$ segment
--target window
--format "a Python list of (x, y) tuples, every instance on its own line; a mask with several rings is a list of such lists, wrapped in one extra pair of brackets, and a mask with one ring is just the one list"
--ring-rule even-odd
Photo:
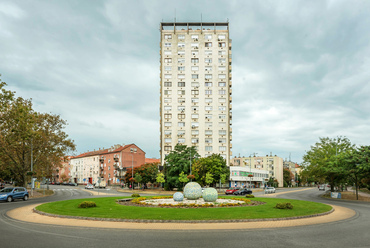
[(219, 98), (219, 102), (222, 103), (226, 103), (226, 98)]
[(180, 35), (179, 33), (178, 38), (179, 39), (185, 39), (185, 35)]
[(191, 133), (193, 135), (199, 135), (199, 130), (192, 130)]
[(191, 35), (191, 38), (194, 39), (198, 39), (199, 38), (198, 35)]
[(193, 51), (195, 50), (191, 51), (191, 54), (195, 56), (198, 55), (198, 51)]
[(178, 106), (178, 111), (185, 111), (185, 106)]
[(164, 82), (164, 87), (172, 87), (172, 82)]
[(185, 103), (185, 99), (183, 98), (178, 98), (178, 103)]
[(172, 51), (164, 51), (164, 55), (171, 55), (172, 53)]
[(191, 63), (199, 63), (199, 59), (197, 58), (191, 58)]
[(205, 82), (205, 87), (212, 87), (212, 82)]
[(205, 117), (205, 119), (209, 120), (212, 119), (212, 114), (206, 114)]
[(205, 123), (206, 127), (207, 128), (211, 128), (212, 126), (212, 122), (207, 122)]
[(164, 125), (166, 127), (171, 127), (172, 125), (172, 123), (170, 122), (165, 122)]
[(168, 130), (164, 131), (164, 134), (167, 135), (171, 135), (172, 133), (172, 131), (171, 130)]
[(226, 138), (219, 138), (219, 143), (226, 143)]
[(212, 74), (205, 74), (205, 79), (212, 79)]
[(205, 55), (207, 56), (211, 56), (212, 54), (212, 50), (205, 50)]
[(205, 110), (208, 111), (212, 111), (213, 107), (211, 106), (205, 106)]
[(185, 71), (185, 66), (179, 66), (178, 69), (178, 71)]
[(165, 34), (164, 37), (164, 39), (172, 39), (172, 35), (170, 34)]
[(212, 138), (206, 138), (205, 141), (205, 143), (212, 143)]
[(226, 43), (224, 42), (219, 42), (218, 45), (218, 47), (226, 47)]
[(212, 39), (212, 35), (210, 34), (205, 34), (204, 37), (206, 39)]
[(185, 138), (179, 138), (178, 141), (178, 143), (185, 143)]
[(219, 146), (219, 151), (226, 151), (226, 146)]
[(220, 79), (225, 79), (226, 78), (226, 74), (219, 74), (218, 77)]
[(205, 130), (205, 135), (212, 135), (213, 131), (211, 130)]
[(218, 62), (222, 64), (226, 63), (226, 59), (224, 58), (220, 58), (219, 57)]
[(199, 99), (197, 98), (192, 98), (191, 101), (193, 103), (198, 103), (199, 101)]
[(167, 111), (171, 111), (172, 110), (172, 106), (164, 106), (164, 110)]
[(178, 58), (178, 62), (179, 64), (184, 63), (185, 63), (185, 58)]
[(219, 135), (226, 135), (226, 130), (219, 130)]
[(185, 74), (178, 74), (178, 79), (185, 79)]
[(226, 106), (219, 106), (218, 110), (219, 108), (219, 111), (226, 111)]
[(171, 43), (164, 43), (164, 46), (167, 47), (171, 47)]
[(178, 53), (179, 56), (181, 56), (185, 55), (185, 51), (179, 50)]
[(178, 127), (185, 127), (185, 122), (178, 122)]
[(225, 71), (226, 69), (226, 67), (224, 66), (219, 66), (218, 69), (220, 71)]
[(199, 47), (199, 43), (191, 43), (191, 47), (194, 49), (198, 49)]
[(170, 146), (165, 146), (164, 149), (166, 151), (171, 151), (172, 149), (172, 147)]
[(226, 87), (226, 82), (219, 82), (218, 85), (220, 87)]
[(183, 48), (185, 47), (185, 43), (178, 43), (178, 47)]
[(164, 118), (167, 119), (168, 119), (172, 118), (172, 114), (164, 114)]
[(185, 114), (178, 114), (178, 118), (180, 119), (184, 119), (185, 118)]
[(212, 103), (213, 102), (212, 98), (205, 98), (205, 102), (208, 103)]
[(212, 152), (212, 146), (205, 146), (205, 151)]
[(205, 63), (212, 63), (212, 58), (205, 58)]
[(170, 58), (165, 58), (164, 61), (164, 63), (172, 63), (172, 59)]
[(191, 122), (191, 126), (192, 128), (199, 127), (199, 122)]
[(191, 82), (191, 86), (194, 87), (199, 87), (199, 82)]
[(172, 98), (164, 98), (164, 102), (167, 103), (171, 103), (172, 102)]
[(219, 95), (225, 95), (226, 94), (226, 90), (219, 90)]
[(212, 47), (212, 42), (205, 42), (205, 47)]
[(166, 71), (171, 71), (172, 70), (172, 66), (165, 66), (164, 69)]
[(211, 72), (212, 71), (212, 67), (210, 66), (206, 66), (205, 69), (206, 72)]
[(178, 90), (178, 95), (185, 95), (185, 90)]
[(193, 119), (198, 119), (199, 118), (199, 114), (192, 114), (191, 117)]
[(193, 71), (198, 71), (199, 69), (199, 67), (197, 66), (192, 66), (191, 69)]
[(193, 144), (198, 143), (199, 143), (199, 139), (197, 138), (192, 138), (191, 141)]
[(185, 82), (178, 82), (178, 87), (185, 87)]
[(198, 79), (199, 77), (199, 75), (197, 74), (192, 74), (192, 79)]
[(185, 135), (185, 130), (179, 130), (177, 133), (178, 137), (179, 136)]
[(224, 39), (227, 37), (224, 35), (218, 35), (218, 39), (221, 39), (219, 40)]
[(198, 111), (199, 109), (199, 107), (197, 106), (192, 106), (192, 111)]
[(224, 50), (219, 50), (218, 53), (218, 55), (226, 55), (226, 51)]
[(226, 127), (226, 122), (219, 122), (219, 126), (222, 127)]
[(205, 94), (208, 95), (212, 95), (212, 90), (205, 90)]
[(173, 92), (170, 90), (164, 90), (164, 93), (165, 95), (169, 95)]
[(165, 138), (165, 143), (171, 143), (172, 141), (172, 139), (170, 138)]
[(165, 74), (164, 77), (166, 79), (171, 79), (172, 77), (172, 75), (170, 74)]
[(226, 115), (222, 114), (220, 114), (219, 117), (219, 119), (226, 119)]

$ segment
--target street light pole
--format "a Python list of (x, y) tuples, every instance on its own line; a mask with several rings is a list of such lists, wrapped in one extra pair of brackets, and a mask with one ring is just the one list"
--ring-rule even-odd
[[(135, 148), (130, 148), (130, 150), (132, 158), (132, 180), (133, 178), (133, 153), (136, 153), (137, 151), (137, 149)], [(132, 191), (134, 186), (133, 181), (131, 181), (131, 182), (132, 186)]]
[[(192, 175), (192, 167), (191, 169), (192, 165), (192, 161), (191, 152), (191, 148), (190, 151), (190, 175)], [(192, 182), (192, 178), (190, 178), (191, 183)]]

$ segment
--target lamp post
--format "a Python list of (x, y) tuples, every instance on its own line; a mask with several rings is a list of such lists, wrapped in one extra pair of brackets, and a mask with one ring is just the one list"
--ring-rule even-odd
[[(192, 167), (191, 169), (192, 165), (192, 161), (191, 152), (191, 148), (190, 151), (190, 175), (192, 175)], [(189, 180), (192, 182), (192, 179)]]
[[(130, 148), (130, 150), (132, 158), (132, 179), (133, 177), (133, 154), (137, 152), (137, 149), (135, 148)], [(134, 186), (133, 181), (131, 181), (131, 182), (132, 186), (132, 191)]]

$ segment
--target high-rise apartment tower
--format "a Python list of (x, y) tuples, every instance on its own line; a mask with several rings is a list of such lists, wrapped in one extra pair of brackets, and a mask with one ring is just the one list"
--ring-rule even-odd
[(220, 154), (226, 159), (228, 165), (230, 160), (232, 144), (232, 130), (231, 126), (232, 116), (232, 78), (231, 74), (232, 68), (231, 39), (229, 39), (229, 23), (175, 23), (162, 22), (160, 26), (161, 37), (160, 48), (160, 133), (161, 147), (160, 152), (163, 165), (165, 156), (179, 143), (189, 146), (195, 146), (200, 156), (205, 157), (213, 153)]

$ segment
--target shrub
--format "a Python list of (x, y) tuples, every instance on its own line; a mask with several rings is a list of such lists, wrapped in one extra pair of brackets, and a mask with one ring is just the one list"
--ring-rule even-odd
[(92, 201), (85, 201), (81, 202), (78, 206), (78, 208), (89, 208), (96, 207), (96, 203)]
[(291, 203), (287, 202), (285, 203), (277, 203), (275, 207), (273, 208), (282, 209), (293, 209), (293, 205)]
[(246, 195), (246, 198), (255, 198), (255, 196), (253, 195)]
[(130, 196), (132, 197), (140, 197), (140, 195), (136, 193), (135, 193)]

